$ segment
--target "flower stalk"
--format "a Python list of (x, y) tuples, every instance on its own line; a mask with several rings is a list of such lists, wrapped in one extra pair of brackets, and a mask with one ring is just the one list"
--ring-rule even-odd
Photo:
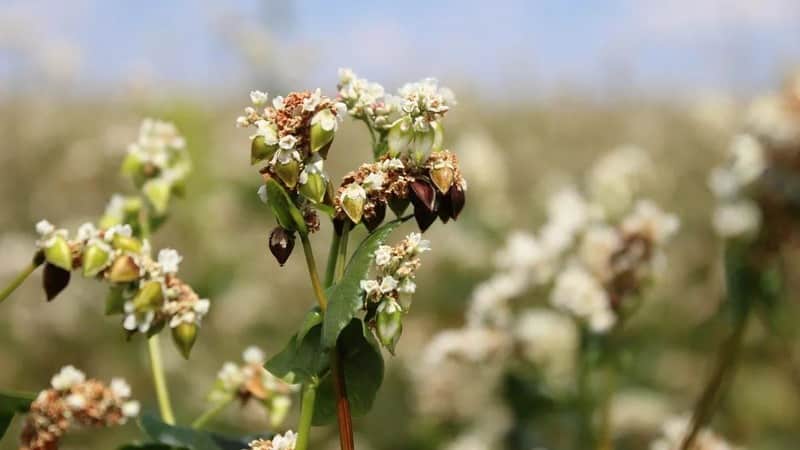
[(159, 408), (162, 418), (164, 422), (171, 425), (175, 425), (175, 417), (173, 412), (167, 385), (163, 367), (160, 349), (159, 338), (157, 333), (148, 339), (148, 346), (153, 378), (156, 391)]
[(305, 384), (303, 388), (300, 416), (298, 427), (298, 436), (295, 450), (307, 450), (310, 437), (316, 394), (317, 387), (316, 380), (312, 380)]
[(213, 406), (207, 410), (198, 417), (192, 422), (191, 427), (195, 429), (201, 429), (211, 420), (215, 417), (234, 401), (235, 396), (231, 395), (222, 399)]
[(38, 255), (22, 270), (19, 273), (0, 293), (0, 304), (13, 293), (43, 262), (43, 258)]

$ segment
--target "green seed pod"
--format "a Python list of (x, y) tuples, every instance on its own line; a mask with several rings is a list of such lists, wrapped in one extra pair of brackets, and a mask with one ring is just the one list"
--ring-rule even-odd
[(143, 165), (139, 157), (134, 153), (128, 153), (123, 161), (121, 168), (121, 171), (123, 175), (133, 178), (140, 177), (142, 173)]
[(107, 277), (111, 282), (118, 283), (123, 283), (132, 282), (138, 280), (140, 276), (140, 269), (134, 258), (128, 255), (124, 255), (115, 259), (107, 273)]
[(139, 253), (142, 248), (142, 242), (136, 238), (132, 237), (124, 236), (116, 233), (112, 239), (112, 244), (113, 248), (120, 250), (127, 251), (134, 253)]
[(272, 428), (277, 428), (283, 423), (287, 416), (291, 406), (291, 401), (289, 397), (285, 395), (277, 395), (268, 400), (269, 418)]
[(289, 189), (293, 189), (297, 185), (300, 172), (299, 162), (293, 158), (292, 158), (284, 162), (276, 162), (274, 169), (279, 178), (280, 178)]
[(251, 165), (254, 165), (258, 163), (272, 158), (278, 147), (277, 143), (272, 145), (267, 144), (265, 136), (259, 135), (254, 137), (251, 143)]
[(411, 144), (411, 151), (413, 159), (419, 164), (423, 163), (432, 150), (435, 140), (435, 131), (430, 125), (426, 131), (414, 131), (414, 138)]
[(134, 307), (137, 312), (142, 312), (154, 309), (156, 307), (160, 306), (163, 301), (163, 291), (161, 283), (157, 281), (149, 281), (142, 286), (133, 299), (133, 303)]
[(402, 333), (402, 318), (403, 312), (400, 306), (393, 299), (384, 299), (378, 308), (376, 329), (378, 337), (381, 343), (393, 354), (396, 345)]
[(397, 120), (390, 128), (387, 138), (389, 153), (392, 157), (396, 157), (407, 150), (414, 136), (410, 119), (406, 117)]
[(301, 181), (306, 181), (303, 183), (301, 182), (299, 189), (300, 193), (314, 203), (320, 203), (323, 199), (326, 193), (327, 184), (325, 178), (319, 173), (308, 173), (301, 176)]
[(66, 239), (62, 236), (57, 235), (51, 238), (48, 246), (44, 250), (44, 254), (47, 261), (48, 262), (56, 266), (68, 271), (72, 269), (72, 253), (69, 245)]
[(343, 210), (353, 223), (359, 223), (362, 219), (366, 198), (366, 193), (362, 187), (356, 183), (352, 183), (346, 187), (342, 193), (341, 205)]
[(336, 131), (337, 120), (334, 114), (328, 109), (323, 109), (315, 114), (311, 121), (310, 142), (311, 152), (317, 152), (328, 144), (332, 142)]
[(94, 277), (109, 265), (111, 255), (107, 246), (98, 244), (90, 244), (84, 249), (82, 258), (83, 274), (86, 277)]
[(148, 181), (144, 184), (143, 189), (145, 196), (155, 211), (157, 215), (164, 215), (166, 212), (168, 207), (171, 194), (171, 185), (167, 180), (156, 178)]
[(181, 323), (172, 329), (172, 334), (173, 340), (179, 351), (184, 358), (188, 360), (192, 348), (196, 340), (198, 331), (198, 326), (193, 323)]

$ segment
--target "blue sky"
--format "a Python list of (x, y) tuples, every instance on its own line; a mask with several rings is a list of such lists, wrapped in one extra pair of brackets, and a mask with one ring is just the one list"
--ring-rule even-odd
[(338, 66), (350, 66), (367, 77), (392, 83), (430, 75), (474, 88), (486, 98), (499, 91), (546, 91), (563, 86), (576, 86), (590, 90), (618, 88), (665, 93), (707, 91), (755, 92), (774, 85), (784, 71), (800, 61), (800, 2), (793, 0), (521, 0), (405, 1), (401, 2), (300, 0), (293, 2), (245, 0), (147, 0), (133, 1), (75, 0), (68, 1), (0, 0), (0, 81), (28, 79), (27, 73), (39, 70), (62, 71), (85, 89), (109, 89), (139, 80), (212, 92), (265, 82), (330, 84)]

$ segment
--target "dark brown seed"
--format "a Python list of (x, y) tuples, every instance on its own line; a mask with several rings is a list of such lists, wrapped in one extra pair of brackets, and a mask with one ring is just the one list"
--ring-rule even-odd
[(62, 291), (66, 288), (69, 283), (71, 275), (70, 272), (54, 265), (46, 263), (43, 272), (43, 286), (46, 294), (47, 302), (51, 301)]
[(295, 238), (293, 233), (286, 230), (279, 226), (278, 225), (271, 233), (269, 240), (269, 249), (281, 266), (283, 266), (291, 254), (295, 243)]
[(438, 195), (438, 205), (437, 209), (439, 218), (443, 223), (447, 223), (451, 219), (452, 215), (452, 203), (450, 199), (449, 195)]
[(426, 231), (435, 221), (437, 217), (437, 213), (429, 210), (424, 206), (415, 204), (414, 211), (414, 215), (421, 232)]
[(386, 205), (383, 201), (378, 201), (374, 203), (374, 207), (372, 212), (369, 216), (365, 215), (362, 220), (367, 228), (370, 232), (379, 226), (383, 221), (385, 217), (386, 213)]
[(400, 217), (406, 210), (410, 202), (407, 198), (392, 198), (388, 200), (389, 206), (396, 216)]
[(427, 208), (429, 212), (435, 211), (436, 195), (436, 190), (428, 181), (421, 179), (417, 179), (411, 183), (412, 194), (412, 201), (416, 198), (419, 202)]
[(456, 220), (465, 206), (465, 193), (461, 186), (454, 184), (450, 189), (447, 194), (449, 198), (452, 210), (451, 217)]

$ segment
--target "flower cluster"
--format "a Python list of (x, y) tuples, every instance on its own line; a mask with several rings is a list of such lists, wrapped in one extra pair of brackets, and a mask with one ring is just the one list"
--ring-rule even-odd
[(85, 277), (107, 280), (111, 287), (107, 308), (108, 313), (124, 313), (123, 327), (130, 333), (155, 333), (167, 324), (171, 329), (176, 343), (183, 354), (187, 356), (196, 338), (197, 331), (210, 306), (209, 300), (200, 298), (191, 287), (176, 276), (182, 258), (176, 250), (162, 249), (156, 259), (152, 259), (149, 241), (133, 238), (131, 226), (125, 225), (116, 225), (106, 229), (98, 228), (91, 223), (86, 223), (79, 228), (74, 238), (70, 238), (68, 230), (57, 228), (43, 219), (35, 227), (41, 238), (36, 243), (45, 262), (44, 285), (49, 301), (68, 285), (71, 271), (80, 269)]
[[(662, 428), (662, 436), (651, 443), (650, 450), (680, 450), (689, 427), (690, 421), (684, 417), (675, 417), (666, 421)], [(740, 448), (734, 446), (712, 431), (707, 429), (702, 429), (689, 450), (736, 450)]]
[(108, 427), (124, 424), (128, 419), (138, 416), (140, 407), (138, 402), (130, 400), (131, 388), (123, 379), (116, 378), (108, 385), (93, 379), (86, 380), (85, 374), (71, 366), (66, 366), (51, 379), (52, 388), (41, 392), (31, 405), (21, 433), (21, 450), (50, 450), (58, 448), (60, 440), (71, 427)]
[(411, 304), (411, 299), (416, 290), (415, 275), (421, 263), (419, 255), (430, 250), (429, 241), (422, 239), (420, 233), (412, 233), (395, 246), (382, 245), (377, 248), (373, 256), (373, 263), (377, 278), (361, 280), (360, 284), (364, 299), (364, 308), (371, 318), (370, 323), (374, 329), (380, 341), (389, 351), (393, 352), (402, 332), (402, 316), (408, 312)]
[(465, 204), (466, 181), (459, 172), (456, 155), (447, 150), (431, 153), (424, 165), (414, 165), (406, 156), (394, 157), (385, 155), (376, 162), (363, 164), (356, 170), (346, 175), (335, 196), (336, 219), (340, 224), (346, 221), (355, 224), (362, 222), (371, 230), (378, 226), (384, 220), (387, 204), (397, 216), (403, 215), (409, 204), (413, 204), (415, 220), (423, 232), (438, 218), (445, 223), (451, 219), (457, 219)]
[(357, 76), (351, 69), (345, 68), (339, 68), (338, 99), (347, 106), (348, 113), (354, 118), (364, 120), (374, 128), (382, 129), (390, 124), (391, 114), (395, 111), (396, 103), (393, 97), (385, 94), (385, 90), (382, 85)]
[(275, 436), (270, 440), (262, 439), (255, 440), (249, 443), (249, 448), (252, 450), (294, 450), (296, 445), (297, 438), (297, 434), (290, 430), (283, 434), (284, 435), (279, 434)]
[(122, 166), (122, 172), (132, 180), (137, 188), (141, 190), (155, 213), (160, 216), (166, 213), (171, 197), (182, 193), (186, 179), (191, 169), (191, 162), (186, 146), (186, 142), (177, 129), (172, 123), (151, 119), (145, 119), (141, 125), (138, 140), (129, 145), (127, 155)]
[(297, 191), (313, 204), (322, 202), (327, 191), (328, 180), (323, 169), (323, 162), (327, 157), (328, 151), (338, 127), (338, 123), (346, 112), (346, 106), (321, 95), (321, 91), (318, 89), (313, 92), (293, 92), (284, 97), (278, 96), (274, 98), (269, 106), (264, 107), (268, 99), (267, 94), (259, 91), (250, 92), (253, 105), (245, 109), (245, 115), (237, 118), (237, 125), (241, 127), (254, 127), (258, 130), (251, 137), (251, 164), (267, 163), (259, 172), (266, 178), (278, 178), (289, 191)]
[(260, 348), (252, 346), (247, 348), (243, 353), (244, 365), (239, 365), (232, 362), (226, 362), (218, 373), (216, 382), (209, 396), (209, 401), (213, 403), (227, 402), (232, 398), (238, 398), (243, 403), (251, 399), (255, 399), (263, 404), (269, 413), (271, 425), (275, 427), (280, 425), (285, 418), (291, 405), (291, 393), (297, 391), (297, 386), (292, 385), (268, 372), (263, 366), (266, 360), (264, 352)]
[(712, 170), (709, 177), (709, 185), (719, 202), (713, 216), (713, 226), (722, 238), (753, 241), (760, 237), (773, 241), (780, 241), (791, 231), (799, 206), (796, 194), (800, 173), (798, 169), (800, 161), (800, 99), (797, 88), (800, 84), (800, 76), (788, 83), (783, 93), (766, 96), (754, 102), (749, 112), (746, 131), (734, 138), (729, 148), (729, 157), (725, 164)]

